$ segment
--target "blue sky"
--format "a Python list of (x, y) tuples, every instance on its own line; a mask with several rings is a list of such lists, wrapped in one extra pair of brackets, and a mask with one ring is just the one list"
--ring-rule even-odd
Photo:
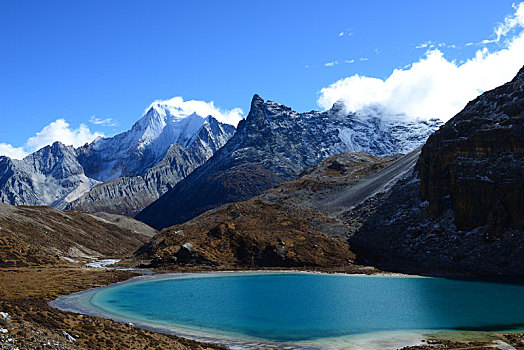
[[(299, 111), (328, 108), (334, 98), (345, 99), (347, 94), (361, 91), (369, 81), (343, 80), (356, 75), (387, 80), (395, 69), (409, 70), (420, 60), (430, 61), (428, 51), (439, 50), (441, 63), (435, 55), (431, 62), (445, 66), (446, 61), (458, 66), (475, 57), (476, 52), (486, 47), (491, 53), (507, 48), (510, 35), (519, 35), (523, 26), (513, 25), (502, 40), (497, 40), (494, 31), (517, 11), (513, 1), (500, 0), (378, 1), (103, 1), (13, 1), (0, 0), (0, 107), (0, 144), (29, 151), (69, 131), (73, 144), (98, 134), (111, 135), (128, 129), (154, 100), (180, 96), (187, 100), (215, 101), (213, 105), (227, 111), (240, 107), (246, 115), (253, 93), (283, 103)], [(374, 91), (383, 91), (391, 97), (370, 98), (369, 93), (355, 101), (348, 97), (348, 106), (361, 106), (366, 101), (385, 103), (392, 99), (391, 86), (405, 87), (405, 80), (369, 87)], [(427, 110), (414, 106), (407, 113), (423, 113)], [(516, 70), (513, 62), (503, 78)], [(516, 49), (505, 55), (515, 57)], [(489, 85), (479, 83), (478, 91)]]

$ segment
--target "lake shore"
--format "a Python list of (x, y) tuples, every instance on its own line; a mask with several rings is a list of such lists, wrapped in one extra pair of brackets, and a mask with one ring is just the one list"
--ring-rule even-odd
[(6, 329), (0, 335), (0, 349), (36, 349), (40, 348), (63, 349), (135, 349), (154, 348), (183, 350), (190, 349), (224, 349), (224, 347), (216, 344), (205, 344), (167, 334), (160, 333), (129, 326), (103, 318), (66, 312), (50, 307), (48, 302), (60, 296), (124, 281), (138, 275), (134, 272), (116, 270), (91, 268), (75, 265), (64, 264), (59, 266), (45, 266), (0, 268), (0, 329)]
[[(367, 349), (394, 349), (398, 348), (413, 349), (428, 349), (437, 347), (449, 349), (460, 348), (466, 346), (476, 349), (491, 348), (499, 342), (519, 349), (524, 335), (520, 332), (504, 332), (504, 334), (491, 332), (432, 331), (395, 332), (367, 334), (299, 342), (285, 344), (265, 341), (258, 339), (232, 336), (225, 334), (218, 336), (209, 335), (205, 330), (198, 331), (181, 327), (168, 327), (164, 325), (119, 317), (88, 305), (88, 301), (94, 291), (92, 289), (74, 294), (80, 299), (72, 300), (68, 295), (55, 300), (50, 304), (63, 310), (83, 313), (98, 317), (110, 318), (121, 323), (132, 322), (134, 326), (162, 333), (172, 334), (206, 343), (211, 342), (220, 343), (234, 349), (239, 348), (245, 349), (274, 348), (280, 348), (284, 347), (289, 349), (310, 348)], [(119, 283), (131, 283), (144, 280), (186, 277), (198, 277), (222, 275), (256, 274), (263, 273), (325, 273), (349, 275), (391, 276), (421, 278), (425, 276), (418, 276), (375, 271), (369, 274), (370, 269), (365, 269), (368, 273), (350, 273), (330, 271), (312, 271), (305, 269), (254, 269), (247, 270), (208, 271), (176, 272), (137, 276)], [(79, 300), (81, 307), (77, 308)]]

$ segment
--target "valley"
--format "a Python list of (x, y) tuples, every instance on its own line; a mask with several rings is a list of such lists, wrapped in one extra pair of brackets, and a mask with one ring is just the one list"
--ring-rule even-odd
[[(449, 279), (492, 276), (516, 278), (510, 284), (518, 284), (524, 267), (523, 232), (524, 68), (512, 81), (479, 96), (445, 124), (437, 120), (406, 121), (377, 115), (346, 113), (338, 103), (325, 112), (298, 113), (281, 104), (253, 96), (249, 114), (235, 129), (209, 117), (179, 116), (166, 105), (156, 104), (126, 133), (97, 141), (78, 149), (55, 142), (19, 161), (2, 157), (0, 220), (0, 311), (9, 315), (2, 318), (0, 344), (8, 348), (70, 348), (137, 348), (150, 347), (187, 349), (221, 348), (225, 345), (202, 343), (90, 316), (59, 311), (46, 304), (62, 295), (119, 282), (141, 274), (230, 271), (279, 270), (370, 275), (445, 277)], [(442, 348), (523, 348), (523, 333), (494, 328), (456, 338), (456, 334), (432, 333), (413, 349)], [(97, 269), (85, 265), (103, 259), (121, 260), (114, 266)]]

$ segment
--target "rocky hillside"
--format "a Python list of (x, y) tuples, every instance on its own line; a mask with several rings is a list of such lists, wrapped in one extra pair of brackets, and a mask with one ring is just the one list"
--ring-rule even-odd
[(57, 142), (41, 149), (21, 160), (0, 157), (0, 202), (16, 205), (48, 205), (63, 209), (76, 209), (90, 212), (107, 211), (120, 214), (134, 215), (152, 202), (212, 156), (233, 134), (235, 130), (233, 126), (221, 123), (211, 116), (203, 117), (196, 114), (185, 115), (183, 110), (174, 108), (167, 103), (157, 102), (151, 106), (144, 116), (128, 131), (109, 138), (100, 138), (77, 149)]
[(388, 192), (379, 194), (347, 212), (346, 218), (359, 217), (364, 224), (350, 240), (351, 247), (357, 254), (358, 261), (391, 270), (421, 273), (457, 273), (522, 275), (524, 268), (524, 162), (524, 68), (511, 82), (483, 94), (469, 104), (430, 138), (423, 148), (415, 171), (404, 178)]
[(51, 207), (17, 207), (6, 204), (0, 203), (0, 267), (37, 265), (48, 264), (65, 263), (79, 259), (127, 255), (149, 240), (148, 234), (154, 233), (151, 228), (145, 229), (143, 225), (139, 223), (133, 227), (127, 220), (119, 223), (115, 220), (110, 221), (93, 215), (76, 212), (61, 211)]
[(393, 117), (363, 114), (346, 114), (340, 104), (335, 104), (331, 110), (320, 112), (298, 113), (283, 105), (269, 101), (265, 102), (255, 94), (248, 117), (239, 123), (237, 131), (227, 144), (203, 165), (140, 213), (136, 218), (158, 229), (183, 222), (224, 203), (246, 200), (279, 183), (294, 179), (305, 169), (327, 157), (347, 151), (361, 151), (377, 155), (389, 155), (408, 152), (423, 143), (426, 139), (440, 124), (439, 120), (425, 121), (407, 121)]
[(428, 200), (431, 215), (435, 218), (445, 211), (449, 202), (453, 209), (455, 217), (454, 222), (459, 230), (468, 231), (478, 227), (487, 225), (490, 232), (512, 229), (524, 229), (524, 67), (512, 81), (500, 87), (485, 93), (467, 105), (462, 111), (449, 121), (437, 132), (429, 138), (422, 151), (418, 165), (421, 182), (421, 192), (423, 200)]
[(246, 267), (312, 267), (351, 268), (355, 257), (346, 241), (348, 235), (354, 231), (356, 225), (343, 223), (327, 211), (322, 211), (323, 199), (336, 195), (341, 189), (349, 187), (388, 166), (397, 158), (372, 156), (362, 153), (345, 153), (331, 157), (308, 169), (296, 180), (283, 183), (247, 201), (228, 204), (207, 212), (188, 222), (165, 229), (150, 242), (139, 250), (138, 256), (152, 260), (152, 265), (161, 267), (196, 265), (213, 266), (223, 268)]

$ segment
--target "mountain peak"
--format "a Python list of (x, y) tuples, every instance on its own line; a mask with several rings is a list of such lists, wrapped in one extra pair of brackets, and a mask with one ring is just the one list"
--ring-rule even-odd
[(255, 112), (264, 108), (265, 102), (258, 94), (255, 94), (252, 99), (251, 104), (251, 108), (249, 114), (252, 114), (252, 112)]

